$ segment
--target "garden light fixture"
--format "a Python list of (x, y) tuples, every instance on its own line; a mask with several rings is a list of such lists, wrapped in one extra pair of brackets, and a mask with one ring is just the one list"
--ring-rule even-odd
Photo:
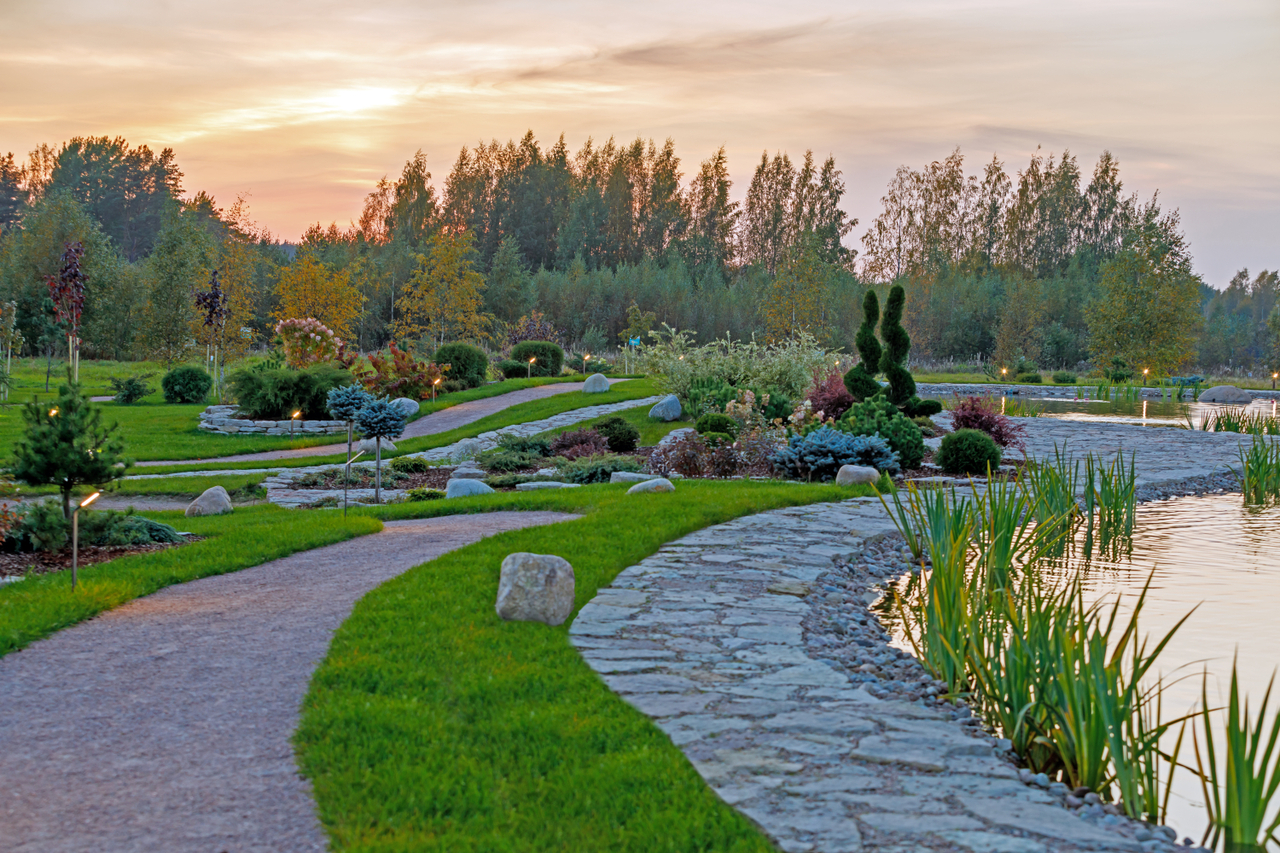
[(440, 383), (442, 378), (436, 378), (432, 383), (432, 400), (434, 403), (436, 396), (436, 388)]
[(56, 417), (59, 411), (58, 407), (53, 407), (49, 412), (49, 417)]
[(528, 366), (527, 370), (528, 374), (528, 378), (531, 378), (531, 372), (533, 364), (536, 362), (536, 357), (531, 357), (528, 362)]
[(1280, 378), (1280, 373), (1273, 372), (1272, 379), (1272, 391), (1276, 390), (1277, 379)]
[(1146, 386), (1148, 374), (1149, 374), (1149, 368), (1144, 368), (1143, 371), (1144, 383), (1144, 387)]
[(81, 509), (86, 507), (97, 499), (102, 494), (98, 491), (95, 491), (81, 502), (79, 504), (72, 513), (72, 538), (73, 552), (72, 575), (72, 590), (76, 590), (78, 569), (78, 515)]
[(294, 426), (297, 420), (301, 414), (300, 410), (293, 412), (290, 421), (291, 425), (290, 429), (291, 439), (294, 434)]
[(367, 451), (361, 450), (348, 460), (344, 470), (343, 489), (343, 514), (345, 519), (347, 512), (348, 505), (347, 494), (351, 464)]

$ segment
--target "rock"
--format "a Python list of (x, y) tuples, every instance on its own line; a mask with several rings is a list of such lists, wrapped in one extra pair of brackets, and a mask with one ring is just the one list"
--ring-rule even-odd
[[(374, 455), (376, 450), (375, 439), (366, 438), (356, 442), (353, 453), (362, 451), (370, 455)], [(395, 446), (390, 440), (384, 439), (381, 442), (381, 452), (384, 454), (390, 452), (395, 451)]]
[(628, 494), (632, 494), (664, 492), (673, 492), (675, 489), (674, 485), (670, 480), (663, 478), (656, 478), (638, 483), (632, 486), (628, 489)]
[(1229, 385), (1220, 385), (1212, 388), (1200, 394), (1198, 401), (1204, 403), (1237, 404), (1247, 404), (1253, 401), (1252, 395), (1235, 386)]
[(583, 393), (603, 393), (608, 391), (610, 386), (606, 377), (602, 374), (597, 373), (592, 375), (584, 382), (583, 389)]
[(682, 407), (678, 398), (674, 395), (668, 395), (661, 400), (652, 407), (649, 413), (649, 417), (667, 422), (674, 421), (681, 417), (682, 413)]
[(811, 586), (807, 583), (796, 581), (779, 581), (767, 586), (766, 591), (773, 594), (788, 595), (800, 597), (806, 596), (811, 592)]
[(502, 563), (495, 610), (505, 621), (538, 621), (552, 626), (562, 624), (572, 612), (574, 602), (575, 578), (571, 564), (557, 556), (519, 552), (508, 555)]
[(858, 484), (872, 484), (878, 482), (880, 478), (880, 472), (873, 467), (852, 465), (844, 465), (839, 469), (836, 479), (836, 486), (846, 486)]
[(408, 398), (403, 397), (395, 399), (391, 402), (391, 406), (402, 411), (407, 419), (418, 413), (420, 408), (419, 402)]
[(483, 480), (488, 476), (486, 472), (480, 469), (470, 465), (464, 465), (455, 469), (451, 472), (450, 479), (455, 480), (469, 479), (474, 480)]
[(516, 485), (516, 491), (530, 491), (550, 489), (573, 488), (580, 487), (580, 484), (575, 484), (559, 482), (529, 482)]
[(655, 479), (659, 479), (659, 475), (631, 472), (615, 472), (611, 474), (610, 481), (611, 484), (624, 483), (637, 483), (644, 482)]
[(486, 445), (482, 440), (474, 439), (465, 439), (458, 442), (452, 451), (449, 456), (450, 461), (457, 463), (471, 458), (486, 449)]
[(447, 484), (445, 497), (450, 498), (490, 494), (494, 493), (493, 489), (479, 480), (473, 479), (451, 479)]
[(233, 511), (233, 507), (228, 493), (223, 486), (219, 485), (210, 488), (205, 491), (189, 505), (185, 512), (187, 517), (225, 514)]

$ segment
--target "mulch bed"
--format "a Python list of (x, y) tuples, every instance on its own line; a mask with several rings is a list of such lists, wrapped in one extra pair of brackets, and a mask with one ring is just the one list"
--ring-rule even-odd
[[(45, 574), (70, 569), (72, 562), (72, 548), (68, 546), (58, 551), (25, 553), (0, 553), (0, 577), (10, 577), (31, 574)], [(80, 568), (122, 557), (159, 551), (200, 540), (205, 537), (189, 537), (186, 543), (159, 543), (137, 546), (102, 546), (82, 545), (79, 550), (78, 563)]]
[[(449, 479), (450, 469), (434, 468), (427, 472), (407, 474), (405, 479), (399, 480), (393, 484), (388, 481), (387, 470), (383, 470), (383, 489), (402, 489), (427, 488), (444, 489)], [(326, 476), (320, 485), (293, 486), (299, 489), (322, 489), (326, 490), (341, 489), (342, 485), (339, 476), (341, 468), (332, 475)], [(374, 480), (371, 473), (366, 482), (348, 488), (374, 488)]]

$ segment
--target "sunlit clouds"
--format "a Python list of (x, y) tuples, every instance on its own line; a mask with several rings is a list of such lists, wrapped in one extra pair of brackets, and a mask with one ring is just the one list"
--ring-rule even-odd
[(248, 191), (254, 217), (284, 238), (295, 238), (310, 222), (354, 219), (366, 191), (422, 148), (439, 183), (461, 146), (533, 132), (548, 146), (563, 132), (573, 149), (588, 138), (674, 138), (687, 173), (723, 143), (740, 190), (763, 149), (834, 154), (850, 188), (846, 206), (866, 226), (893, 171), (900, 163), (919, 167), (961, 145), (974, 168), (996, 152), (1015, 170), (1036, 150), (1073, 150), (1086, 170), (1104, 148), (1118, 156), (1128, 188), (1181, 208), (1200, 270), (1219, 285), (1239, 266), (1280, 266), (1274, 235), (1280, 228), (1280, 162), (1273, 156), (1280, 129), (1274, 86), (1280, 78), (1280, 14), (1272, 3), (815, 2), (802, 4), (653, 2), (639, 6), (580, 2), (443, 4), (371, 0), (362, 4), (317, 3), (27, 2), (0, 1), (0, 150), (19, 153), (78, 134), (123, 135), (132, 143), (175, 147), (188, 190), (205, 189), (226, 203)]

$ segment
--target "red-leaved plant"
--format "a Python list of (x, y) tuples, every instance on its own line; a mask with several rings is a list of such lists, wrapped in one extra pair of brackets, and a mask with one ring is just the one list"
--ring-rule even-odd
[(388, 343), (388, 354), (373, 353), (368, 356), (371, 368), (354, 368), (354, 360), (349, 364), (361, 385), (373, 395), (383, 397), (405, 397), (417, 400), (427, 399), (431, 396), (433, 386), (438, 387), (450, 365), (439, 365), (418, 360), (408, 353), (398, 348), (393, 341)]
[(994, 441), (1002, 447), (1013, 447), (1023, 451), (1025, 447), (1025, 427), (1012, 421), (998, 411), (998, 404), (993, 397), (970, 396), (961, 400), (951, 409), (953, 429), (977, 429), (990, 435)]
[(561, 433), (552, 440), (550, 451), (551, 455), (573, 460), (583, 457), (604, 454), (609, 452), (607, 439), (602, 435), (593, 429), (581, 429)]
[(811, 403), (811, 411), (816, 415), (821, 412), (821, 420), (833, 419), (838, 420), (856, 402), (844, 383), (843, 376), (837, 368), (831, 367), (815, 373), (813, 387), (806, 398)]

